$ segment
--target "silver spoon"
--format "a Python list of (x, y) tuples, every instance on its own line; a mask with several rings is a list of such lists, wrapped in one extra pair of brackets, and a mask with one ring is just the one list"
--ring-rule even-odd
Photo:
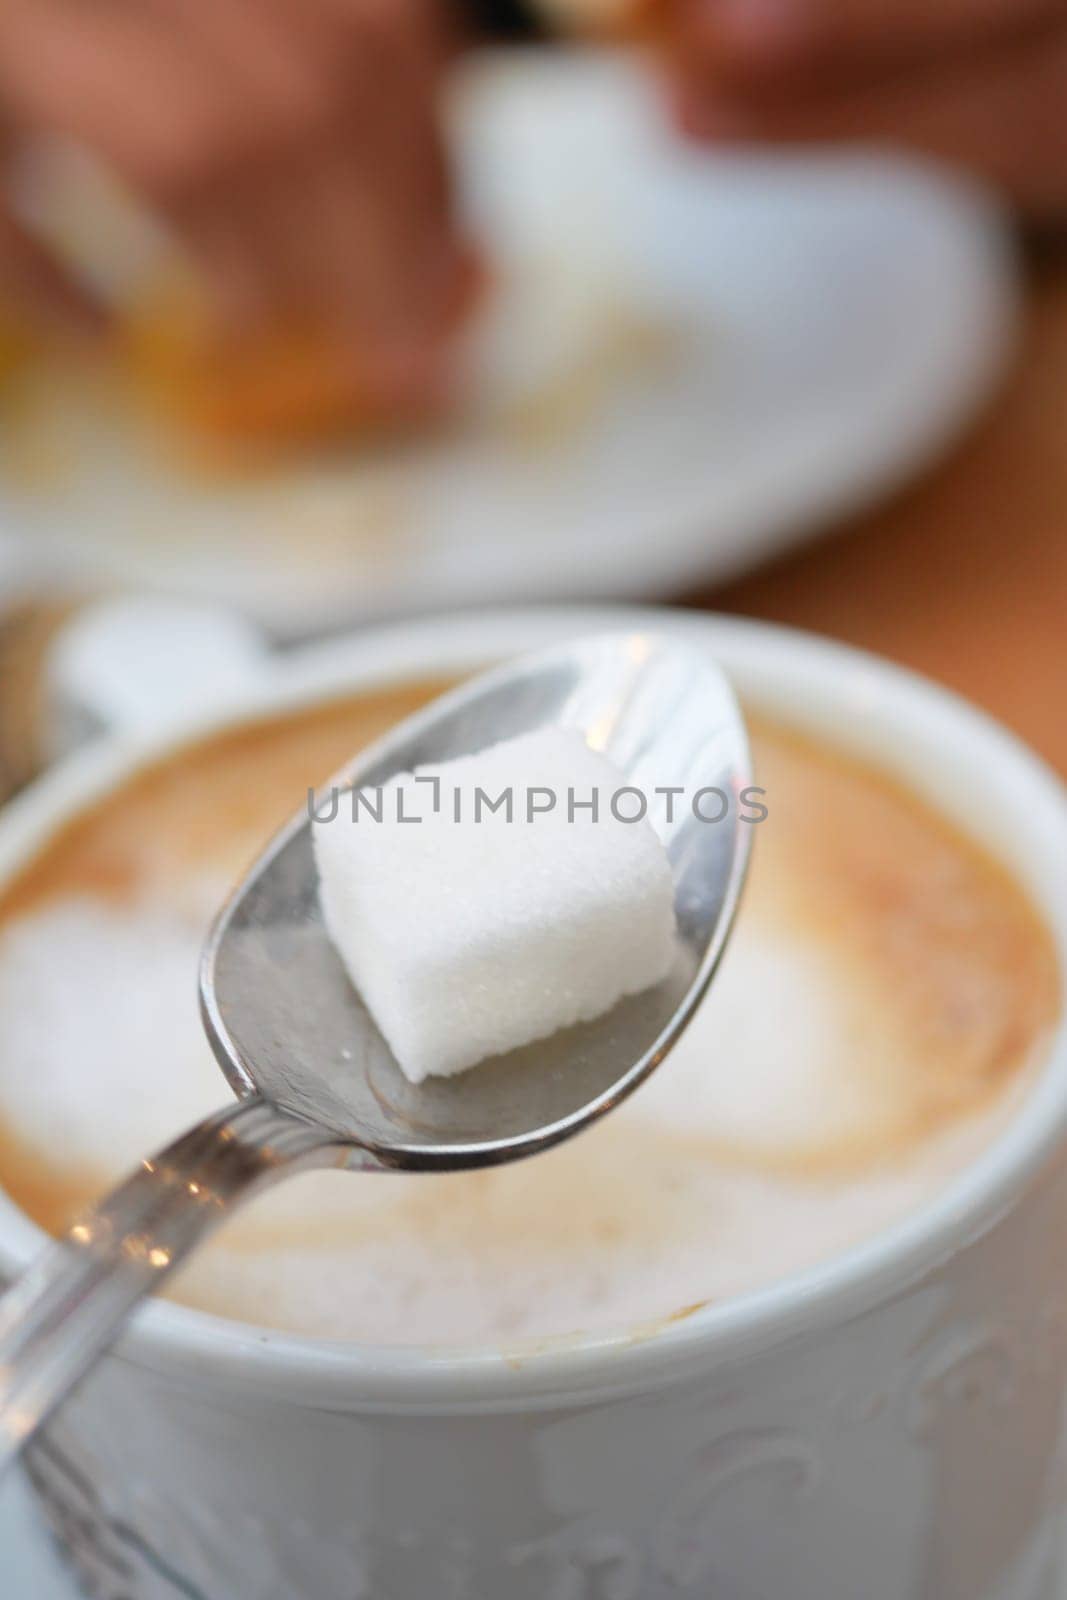
[[(337, 782), (369, 788), (422, 763), (442, 761), (551, 723), (576, 727), (641, 789), (666, 842), (674, 878), (679, 954), (672, 973), (658, 987), (621, 1002), (605, 1016), (522, 1048), (455, 1078), (408, 1084), (339, 963), (319, 913), (309, 813), (305, 810), (279, 834), (222, 911), (205, 945), (200, 974), (201, 1009), (208, 1037), (239, 1102), (195, 1127), (150, 1160), (79, 1221), (0, 1300), (0, 1469), (7, 1463), (116, 1337), (127, 1317), (237, 1206), (290, 1174), (314, 1168), (418, 1172), (490, 1165), (538, 1152), (584, 1128), (620, 1102), (660, 1063), (684, 1029), (715, 969), (732, 923), (745, 870), (748, 829), (739, 819), (737, 800), (749, 777), (747, 742), (737, 704), (721, 671), (699, 646), (667, 637), (632, 634), (595, 638), (550, 649), (483, 675), (432, 703), (363, 753)], [(701, 789), (722, 791), (730, 800), (729, 817), (714, 826), (698, 817), (688, 798)], [(686, 790), (686, 803), (663, 792), (669, 785)], [(702, 816), (722, 806), (704, 799)]]

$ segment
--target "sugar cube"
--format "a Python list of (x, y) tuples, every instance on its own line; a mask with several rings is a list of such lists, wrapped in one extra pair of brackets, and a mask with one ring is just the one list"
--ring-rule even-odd
[(325, 808), (312, 830), (326, 928), (355, 987), (368, 1006), (404, 1073), (416, 1084), (430, 1075), (447, 1075), (610, 1010), (618, 1000), (662, 981), (675, 958), (673, 879), (664, 845), (641, 810), (622, 773), (575, 730), (557, 727), (522, 735), (477, 753), (396, 777), (381, 788), (341, 796), (334, 816)]

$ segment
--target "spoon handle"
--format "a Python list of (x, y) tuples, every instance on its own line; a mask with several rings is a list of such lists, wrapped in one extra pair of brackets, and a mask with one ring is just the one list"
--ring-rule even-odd
[(255, 1095), (199, 1124), (138, 1169), (99, 1204), (75, 1221), (62, 1239), (50, 1247), (0, 1299), (0, 1474), (14, 1460), (21, 1448), (114, 1340), (129, 1315), (239, 1204), (294, 1170), (329, 1165), (336, 1150), (322, 1131), (282, 1112)]

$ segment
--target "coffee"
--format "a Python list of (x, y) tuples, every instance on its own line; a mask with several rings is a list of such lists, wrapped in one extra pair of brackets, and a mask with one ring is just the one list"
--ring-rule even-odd
[[(486, 1172), (429, 1176), (318, 1174), (292, 1180), (250, 1207), (172, 1281), (174, 1298), (230, 1317), (310, 1333), (384, 1343), (504, 1341), (641, 1324), (744, 1291), (837, 1252), (923, 1202), (996, 1134), (1031, 1078), (1060, 1006), (1051, 938), (1019, 887), (997, 864), (889, 777), (754, 717), (754, 755), (770, 816), (755, 829), (754, 866), (736, 932), (709, 998), (669, 1060), (632, 1100), (582, 1137), (533, 1160)], [(358, 747), (439, 689), (437, 684), (370, 694), (210, 738), (145, 770), (72, 824), (0, 895), (0, 1177), (17, 1202), (52, 1231), (144, 1155), (228, 1097), (196, 1016), (195, 971), (204, 924), (228, 885), (273, 828)]]

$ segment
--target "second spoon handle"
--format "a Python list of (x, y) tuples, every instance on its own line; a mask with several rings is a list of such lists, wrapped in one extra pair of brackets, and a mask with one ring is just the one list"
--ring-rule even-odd
[(202, 1122), (142, 1166), (92, 1210), (82, 1215), (0, 1299), (0, 1474), (56, 1406), (107, 1349), (139, 1301), (156, 1291), (168, 1274), (242, 1202), (296, 1169), (329, 1165), (334, 1149), (321, 1131), (282, 1112), (254, 1096)]

